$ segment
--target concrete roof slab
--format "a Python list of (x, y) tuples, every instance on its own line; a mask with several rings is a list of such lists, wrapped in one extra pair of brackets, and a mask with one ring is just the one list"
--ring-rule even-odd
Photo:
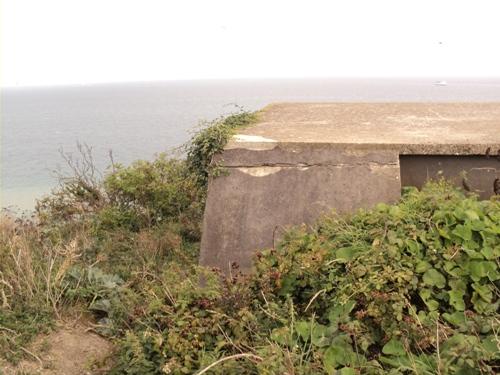
[(500, 102), (482, 103), (468, 102), (470, 103), (280, 103), (270, 105), (260, 112), (258, 123), (238, 132), (227, 145), (226, 149), (242, 149), (258, 151), (274, 149), (278, 144), (282, 147), (295, 144), (327, 144), (344, 148), (381, 149), (390, 149), (402, 154), (465, 155), (482, 155), (488, 152), (495, 155), (500, 152)]

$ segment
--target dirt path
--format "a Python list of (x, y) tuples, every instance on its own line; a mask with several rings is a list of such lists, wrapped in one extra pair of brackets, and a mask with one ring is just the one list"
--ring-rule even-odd
[(86, 375), (105, 374), (107, 369), (107, 362), (112, 349), (111, 343), (88, 329), (88, 325), (77, 323), (70, 324), (65, 323), (60, 325), (57, 329), (49, 334), (38, 337), (32, 345), (28, 348), (30, 359), (24, 360), (16, 366), (0, 362), (0, 375), (38, 374), (45, 375)]

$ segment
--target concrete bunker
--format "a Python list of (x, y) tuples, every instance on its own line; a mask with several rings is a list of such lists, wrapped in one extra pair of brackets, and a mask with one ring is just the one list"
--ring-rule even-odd
[(494, 184), (500, 174), (500, 103), (298, 103), (272, 105), (260, 112), (258, 122), (235, 135), (216, 159), (228, 172), (210, 181), (204, 219), (200, 261), (202, 265), (216, 267), (228, 273), (232, 263), (237, 263), (244, 272), (250, 270), (252, 255), (259, 249), (271, 247), (276, 240), (277, 231), (292, 225), (311, 224), (322, 214), (334, 210), (343, 214), (361, 208), (369, 208), (380, 202), (392, 203), (399, 199), (402, 186), (409, 185), (420, 187), (430, 178), (444, 177), (452, 180), (458, 186), (487, 198), (495, 193)]

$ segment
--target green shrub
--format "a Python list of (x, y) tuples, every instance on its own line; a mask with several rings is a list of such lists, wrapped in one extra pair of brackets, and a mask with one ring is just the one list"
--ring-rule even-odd
[(196, 184), (196, 179), (187, 169), (184, 161), (168, 159), (163, 154), (151, 162), (145, 161), (138, 161), (127, 167), (117, 166), (113, 172), (107, 175), (103, 183), (106, 194), (110, 202), (99, 214), (99, 224), (106, 229), (110, 229), (114, 226), (123, 227), (133, 231), (143, 227), (150, 227), (166, 221), (180, 223), (186, 235), (195, 239), (199, 238), (202, 213), (201, 198), (204, 193)]
[(280, 334), (296, 335), (313, 346), (321, 354), (325, 370), (330, 374), (344, 367), (354, 368), (363, 373), (382, 373), (391, 369), (395, 373), (492, 373), (500, 358), (498, 331), (500, 327), (498, 318), (500, 275), (500, 201), (481, 201), (471, 197), (467, 198), (448, 184), (429, 184), (422, 192), (410, 189), (398, 205), (379, 204), (374, 210), (360, 212), (347, 219), (333, 215), (320, 221), (313, 232), (291, 232), (276, 250), (267, 250), (258, 256), (255, 290), (265, 290), (278, 301), (291, 297), (301, 316), (292, 332), (285, 331)]
[[(202, 286), (198, 282), (200, 274), (169, 267), (158, 284), (152, 287), (149, 308), (140, 327), (133, 328), (121, 342), (116, 374), (138, 374), (143, 369), (151, 369), (152, 373), (191, 374), (218, 361), (209, 373), (274, 374), (357, 374), (456, 374), (495, 373), (500, 359), (498, 307), (498, 261), (500, 257), (500, 201), (480, 201), (473, 197), (466, 197), (446, 183), (428, 184), (422, 192), (410, 188), (398, 205), (379, 204), (374, 210), (358, 212), (350, 217), (330, 215), (320, 220), (313, 229), (299, 228), (289, 232), (277, 247), (257, 253), (254, 275), (242, 277), (235, 269), (230, 279), (206, 270), (203, 277), (212, 281)], [(137, 366), (134, 371), (128, 366), (129, 362)], [(162, 289), (166, 302), (161, 301)]]
[(185, 146), (187, 154), (187, 164), (189, 170), (197, 180), (199, 186), (206, 189), (208, 183), (209, 177), (217, 173), (218, 169), (217, 165), (213, 163), (213, 158), (216, 154), (221, 152), (236, 129), (247, 126), (255, 122), (258, 114), (254, 113), (241, 111), (240, 113), (234, 114), (221, 119), (217, 119), (198, 131)]

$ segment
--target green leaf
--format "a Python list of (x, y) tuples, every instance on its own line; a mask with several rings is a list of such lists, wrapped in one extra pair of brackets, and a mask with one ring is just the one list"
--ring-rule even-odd
[(338, 261), (348, 262), (355, 258), (358, 253), (360, 252), (360, 248), (359, 247), (349, 246), (351, 247), (346, 247), (338, 249), (336, 252), (336, 257)]
[(415, 256), (421, 256), (420, 253), (420, 247), (419, 243), (413, 240), (408, 239), (404, 242), (406, 242), (407, 248), (410, 254), (414, 255)]
[(482, 347), (487, 354), (491, 358), (496, 359), (500, 359), (500, 350), (499, 350), (497, 338), (493, 336), (488, 336), (482, 340), (481, 343)]
[(480, 313), (484, 313), (491, 309), (491, 305), (490, 302), (484, 300), (477, 292), (473, 292), (471, 300), (475, 310)]
[(444, 238), (451, 240), (450, 232), (449, 229), (445, 228), (439, 228), (438, 226), (438, 233)]
[(478, 281), (482, 278), (487, 276), (492, 281), (497, 281), (500, 277), (497, 267), (495, 263), (491, 261), (487, 261), (471, 260), (468, 265), (471, 277), (474, 281)]
[(492, 247), (486, 246), (481, 249), (481, 252), (483, 255), (487, 260), (491, 260), (498, 256), (498, 254), (496, 254)]
[(429, 309), (431, 311), (437, 310), (439, 306), (439, 302), (431, 298), (432, 294), (432, 291), (428, 289), (420, 289), (419, 294), (422, 299)]
[(408, 358), (407, 356), (394, 357), (390, 357), (380, 356), (379, 359), (380, 362), (388, 365), (392, 367), (393, 367), (395, 372), (388, 372), (388, 374), (393, 375), (397, 374), (398, 375), (403, 373), (398, 371), (395, 369), (403, 367), (410, 368), (411, 368), (412, 364)]
[(455, 290), (460, 291), (464, 293), (467, 291), (467, 286), (465, 282), (461, 279), (453, 279), (448, 282), (452, 290)]
[(272, 331), (271, 334), (271, 339), (279, 344), (284, 345), (288, 345), (290, 342), (291, 336), (290, 338), (290, 333), (288, 327), (280, 327), (282, 328), (277, 328)]
[(466, 209), (465, 214), (470, 220), (480, 220), (480, 218), (478, 214), (475, 211), (471, 210), (467, 210)]
[(450, 298), (449, 302), (456, 310), (460, 311), (464, 311), (465, 307), (465, 304), (463, 299), (464, 293), (463, 291), (457, 290), (450, 290), (452, 291), (448, 291), (449, 297)]
[(468, 274), (468, 270), (464, 270), (464, 269), (457, 266), (457, 263), (450, 261), (445, 261), (443, 264), (443, 269), (450, 275), (457, 277), (463, 276), (467, 276)]
[(341, 368), (338, 372), (339, 375), (356, 375), (356, 371), (352, 368), (348, 367)]
[(312, 326), (314, 323), (310, 321), (297, 321), (295, 325), (295, 329), (296, 331), (305, 342), (309, 341), (311, 336), (312, 330)]
[(403, 344), (399, 340), (395, 338), (391, 338), (384, 346), (382, 349), (382, 352), (387, 355), (402, 356), (406, 354), (406, 351)]
[(325, 367), (329, 374), (333, 374), (336, 369), (341, 366), (348, 366), (352, 364), (355, 360), (356, 355), (354, 353), (346, 335), (340, 335), (334, 339), (331, 346), (325, 351), (323, 358), (323, 363)]
[(419, 261), (416, 266), (415, 268), (415, 272), (419, 273), (423, 273), (432, 268), (432, 265), (426, 261)]
[(469, 249), (465, 247), (463, 247), (463, 251), (467, 254), (469, 258), (474, 259), (482, 259), (484, 258), (482, 254), (482, 253)]
[(455, 235), (467, 241), (472, 239), (472, 231), (470, 227), (471, 226), (458, 224), (452, 232)]
[(492, 301), (493, 295), (491, 288), (489, 285), (482, 285), (477, 283), (473, 283), (472, 286), (474, 290), (478, 293), (481, 298), (487, 302), (491, 302)]
[(466, 323), (466, 319), (465, 314), (461, 311), (457, 311), (452, 314), (446, 313), (442, 315), (445, 320), (454, 325), (458, 327), (463, 327)]
[(318, 323), (314, 323), (312, 327), (311, 338), (311, 343), (317, 347), (324, 347), (329, 345), (331, 340), (330, 339), (328, 335), (328, 331), (327, 327), (323, 325)]
[(283, 277), (282, 280), (281, 285), (281, 289), (279, 290), (279, 294), (283, 296), (285, 296), (292, 293), (297, 283), (297, 276), (291, 273)]
[(357, 302), (350, 300), (342, 305), (338, 305), (333, 308), (328, 315), (328, 318), (332, 326), (336, 326), (340, 323), (345, 323), (349, 321), (349, 315), (355, 306)]
[(441, 289), (445, 287), (446, 283), (446, 279), (445, 278), (440, 272), (433, 268), (431, 268), (424, 273), (423, 278), (423, 282), (427, 285), (431, 286), (435, 286)]

